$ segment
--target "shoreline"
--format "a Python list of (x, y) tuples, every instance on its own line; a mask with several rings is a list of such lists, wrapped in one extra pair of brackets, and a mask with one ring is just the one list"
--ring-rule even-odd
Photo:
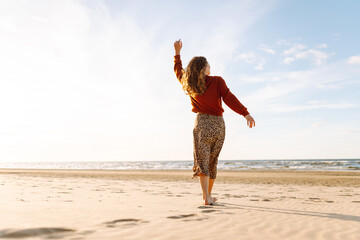
[[(216, 181), (218, 183), (223, 183), (236, 184), (240, 183), (247, 184), (267, 184), (286, 185), (290, 184), (299, 185), (322, 186), (337, 186), (360, 187), (360, 171), (305, 171), (283, 170), (246, 170), (242, 171), (222, 170), (218, 170)], [(131, 181), (136, 180), (166, 181), (175, 182), (181, 181), (186, 182), (198, 182), (200, 178), (192, 179), (192, 170), (117, 170), (97, 169), (93, 170), (87, 169), (17, 169), (0, 169), (0, 174), (14, 174), (23, 176), (42, 177), (77, 178), (93, 178), (102, 179), (125, 180)]]

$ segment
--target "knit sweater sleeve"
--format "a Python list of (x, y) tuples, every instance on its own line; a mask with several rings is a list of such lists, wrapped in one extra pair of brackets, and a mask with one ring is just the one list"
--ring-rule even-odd
[(174, 58), (174, 71), (176, 75), (176, 76), (180, 83), (181, 83), (182, 74), (183, 74), (182, 62), (180, 56), (181, 55), (175, 55)]
[(240, 102), (237, 98), (230, 90), (227, 86), (223, 78), (220, 77), (220, 81), (219, 86), (220, 94), (225, 104), (231, 109), (235, 112), (245, 117), (245, 116), (249, 114), (246, 107)]

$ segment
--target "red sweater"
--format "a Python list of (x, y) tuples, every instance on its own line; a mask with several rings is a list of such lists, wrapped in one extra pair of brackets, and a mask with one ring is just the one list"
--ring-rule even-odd
[[(211, 115), (215, 115), (222, 116), (224, 111), (222, 107), (222, 103), (221, 98), (225, 103), (228, 107), (237, 113), (245, 117), (248, 113), (247, 108), (242, 105), (235, 95), (233, 95), (227, 86), (223, 78), (219, 76), (206, 76), (205, 82), (206, 90), (203, 94), (193, 97), (190, 96), (192, 107), (192, 111), (196, 113), (199, 112)], [(177, 77), (180, 83), (182, 75), (182, 63), (179, 54), (174, 57), (174, 70)]]

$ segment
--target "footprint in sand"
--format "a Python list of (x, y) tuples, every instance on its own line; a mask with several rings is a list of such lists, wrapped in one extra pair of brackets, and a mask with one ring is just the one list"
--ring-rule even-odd
[(245, 195), (233, 195), (233, 197), (238, 198), (248, 197)]
[(317, 202), (321, 201), (320, 198), (307, 198), (311, 201), (313, 201)]
[[(87, 235), (91, 234), (95, 232), (94, 230), (85, 230), (81, 232), (78, 232), (79, 235)], [(78, 239), (82, 239), (84, 238), (80, 238)], [(74, 239), (73, 237), (72, 239)]]
[(181, 194), (192, 194), (189, 192), (181, 192)]
[(188, 218), (189, 217), (196, 216), (196, 214), (187, 214), (183, 215), (179, 215), (173, 216), (169, 216), (166, 218), (177, 219)]
[(119, 225), (119, 224), (123, 224), (122, 226), (126, 225), (127, 226), (131, 226), (136, 225), (137, 222), (141, 221), (142, 223), (146, 223), (150, 221), (144, 221), (141, 219), (126, 218), (122, 219), (119, 219), (107, 222), (102, 223), (107, 225), (107, 227), (115, 227)]
[(217, 211), (218, 210), (203, 210), (200, 212), (205, 213), (209, 213)]
[(0, 238), (22, 238), (35, 237), (43, 235), (58, 233), (70, 232), (74, 232), (77, 230), (65, 228), (30, 228), (28, 229), (19, 229), (21, 230), (15, 229), (7, 229), (0, 231)]
[(205, 205), (197, 207), (200, 208), (206, 208), (204, 209), (208, 208), (211, 208), (215, 205)]
[(94, 189), (91, 191), (106, 191), (106, 189)]
[(127, 218), (123, 219), (119, 219), (108, 222), (104, 222), (104, 224), (115, 224), (121, 222), (137, 222), (142, 220), (140, 219), (134, 219), (130, 218)]

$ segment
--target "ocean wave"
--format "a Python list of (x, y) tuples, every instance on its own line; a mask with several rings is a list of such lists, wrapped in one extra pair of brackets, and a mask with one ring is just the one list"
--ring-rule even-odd
[[(114, 161), (92, 162), (17, 162), (8, 163), (0, 162), (0, 168), (37, 169), (95, 169), (118, 170), (191, 170), (195, 161), (189, 160), (187, 161)], [(298, 170), (321, 171), (333, 171), (360, 170), (360, 163), (359, 159), (340, 159), (336, 160), (332, 159), (326, 160), (323, 159), (319, 160), (314, 159), (310, 160), (218, 160), (218, 170), (240, 170), (238, 171), (253, 169), (281, 169)]]

